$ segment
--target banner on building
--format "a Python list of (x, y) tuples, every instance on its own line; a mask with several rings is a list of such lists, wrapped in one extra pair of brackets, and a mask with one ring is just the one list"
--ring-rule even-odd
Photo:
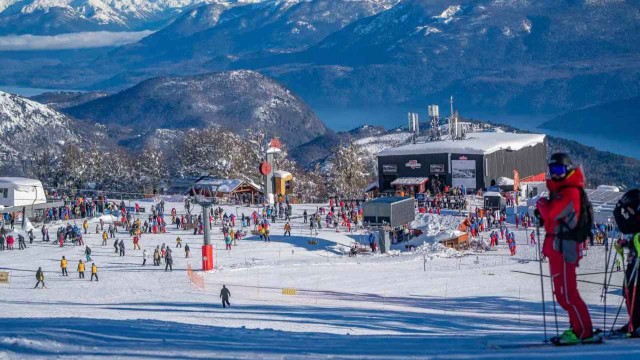
[(476, 189), (477, 185), (476, 176), (476, 160), (451, 160), (452, 172), (452, 187), (458, 187), (463, 186), (467, 189)]
[(431, 164), (430, 167), (430, 172), (432, 175), (443, 174), (445, 173), (445, 165), (443, 164)]
[(393, 164), (383, 164), (382, 167), (383, 174), (396, 174), (397, 172), (397, 165)]

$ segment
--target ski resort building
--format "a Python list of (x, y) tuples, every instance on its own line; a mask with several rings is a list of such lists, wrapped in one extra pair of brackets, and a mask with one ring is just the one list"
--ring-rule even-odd
[(544, 176), (547, 166), (547, 144), (545, 134), (523, 134), (499, 132), (481, 132), (477, 133), (468, 133), (464, 140), (441, 140), (405, 145), (380, 151), (377, 156), (380, 192), (393, 192), (410, 195), (445, 186), (464, 187), (467, 193), (488, 187), (492, 181), (501, 177), (512, 178), (516, 169), (521, 179)]
[(214, 197), (229, 200), (239, 200), (243, 202), (252, 204), (257, 202), (262, 193), (260, 186), (248, 180), (236, 179), (223, 179), (207, 176), (203, 176), (194, 184), (192, 188), (185, 193), (192, 196), (198, 194), (208, 197)]
[(38, 180), (25, 178), (11, 177), (0, 178), (0, 205), (4, 207), (23, 206), (30, 205), (43, 204), (47, 202), (42, 183)]

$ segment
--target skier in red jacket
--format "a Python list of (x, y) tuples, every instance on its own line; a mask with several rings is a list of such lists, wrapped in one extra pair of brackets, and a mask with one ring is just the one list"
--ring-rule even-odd
[(561, 153), (557, 153), (551, 156), (549, 164), (549, 178), (547, 182), (549, 193), (549, 198), (542, 198), (538, 201), (536, 213), (545, 229), (545, 235), (542, 252), (549, 260), (550, 271), (553, 281), (555, 298), (562, 308), (568, 312), (571, 328), (563, 333), (557, 340), (562, 343), (571, 343), (588, 342), (593, 339), (593, 332), (591, 318), (587, 306), (578, 292), (576, 270), (582, 256), (581, 251), (582, 244), (573, 239), (569, 239), (564, 235), (578, 226), (581, 203), (580, 188), (584, 188), (585, 182), (582, 170), (573, 166), (572, 162), (568, 155)]

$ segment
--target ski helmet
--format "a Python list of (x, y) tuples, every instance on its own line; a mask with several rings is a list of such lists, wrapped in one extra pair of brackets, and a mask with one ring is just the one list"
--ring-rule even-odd
[(563, 153), (554, 153), (551, 157), (548, 164), (549, 174), (552, 179), (563, 179), (575, 168), (571, 159), (567, 154)]
[(624, 234), (629, 234), (640, 233), (640, 189), (632, 189), (625, 193), (621, 199), (618, 202), (613, 211), (614, 217), (620, 231)]

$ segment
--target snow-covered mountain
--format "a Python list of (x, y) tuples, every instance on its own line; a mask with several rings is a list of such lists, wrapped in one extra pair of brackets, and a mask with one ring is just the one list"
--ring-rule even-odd
[(184, 10), (203, 3), (220, 4), (226, 6), (231, 6), (237, 3), (252, 2), (258, 0), (0, 0), (0, 34), (55, 34), (82, 31), (109, 30), (121, 31), (126, 30), (154, 29), (167, 23), (170, 19)]
[(156, 129), (179, 129), (219, 127), (242, 133), (248, 130), (264, 130), (268, 136), (281, 136), (289, 146), (296, 146), (323, 134), (327, 131), (326, 127), (306, 104), (291, 91), (269, 78), (256, 72), (243, 70), (186, 77), (166, 77), (150, 79), (124, 91), (63, 110), (75, 118), (133, 129), (136, 134), (149, 133)]
[(82, 128), (72, 119), (42, 104), (11, 94), (0, 92), (0, 166), (5, 166), (15, 164), (31, 155), (36, 151), (42, 148), (47, 148), (56, 151), (68, 144), (80, 144), (86, 141), (91, 135), (82, 132)]
[[(189, 15), (179, 21), (183, 23), (194, 17), (202, 17), (202, 12), (216, 13), (237, 6), (258, 3), (265, 3), (262, 9), (277, 8), (281, 11), (297, 7), (305, 3), (314, 3), (314, 0), (0, 0), (0, 34), (30, 34), (47, 35), (82, 31), (113, 30), (117, 31), (158, 29), (171, 22), (180, 14), (186, 11)], [(333, 0), (337, 2), (349, 3), (352, 8), (370, 7), (371, 11), (383, 7), (387, 7), (400, 0)], [(357, 18), (360, 11), (346, 11), (342, 12), (325, 9), (315, 20), (336, 18)], [(215, 26), (219, 14), (205, 17), (208, 25)], [(299, 31), (314, 25), (303, 22), (296, 24)], [(212, 6), (195, 12), (189, 11), (203, 4)], [(198, 27), (186, 30), (192, 33), (198, 30)]]
[(289, 53), (302, 50), (321, 41), (325, 37), (359, 19), (376, 14), (393, 6), (399, 0), (291, 0), (287, 1), (267, 1), (251, 4), (238, 4), (232, 7), (218, 3), (199, 6), (184, 13), (168, 26), (136, 43), (125, 46), (111, 53), (98, 63), (113, 64), (126, 71), (130, 71), (134, 67), (148, 68), (149, 61), (189, 61), (193, 59), (204, 59), (206, 69), (217, 71), (222, 70), (237, 59), (252, 59), (265, 54)]
[(62, 91), (60, 92), (47, 92), (30, 97), (30, 99), (42, 104), (46, 105), (53, 109), (57, 110), (79, 105), (108, 95), (107, 93), (95, 92), (74, 92)]
[[(577, 0), (539, 1), (507, 0), (404, 0), (391, 9), (357, 21), (329, 36), (303, 53), (283, 56), (269, 63), (279, 75), (278, 79), (290, 86), (309, 102), (344, 103), (344, 99), (360, 99), (365, 104), (378, 104), (392, 97), (399, 103), (422, 103), (429, 98), (442, 101), (452, 95), (468, 108), (483, 111), (557, 112), (584, 107), (599, 102), (637, 95), (640, 91), (638, 80), (640, 73), (640, 4), (636, 1), (599, 1)], [(313, 64), (302, 69), (297, 65), (283, 69), (283, 64), (294, 63)], [(297, 81), (302, 75), (306, 81)]]

